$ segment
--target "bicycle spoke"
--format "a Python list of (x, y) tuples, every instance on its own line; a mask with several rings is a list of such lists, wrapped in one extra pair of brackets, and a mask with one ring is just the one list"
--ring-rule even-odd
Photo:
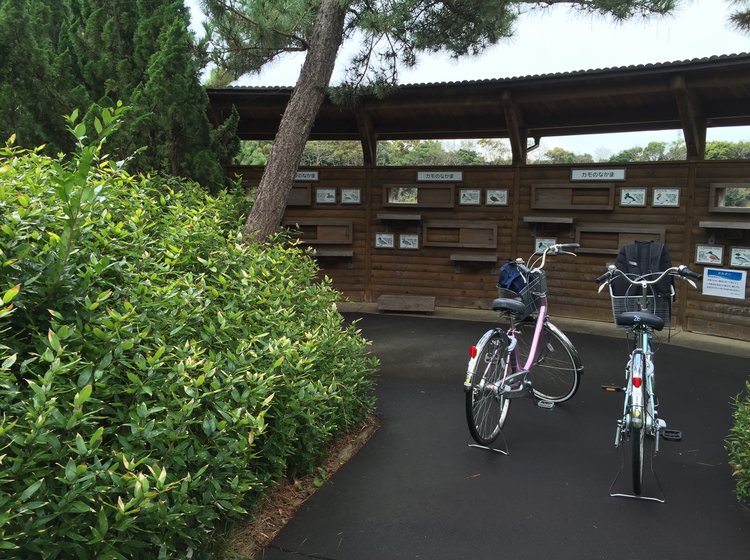
[[(567, 401), (575, 395), (579, 387), (581, 367), (575, 350), (565, 336), (552, 323), (547, 323), (543, 329), (540, 343), (536, 358), (532, 364), (529, 377), (531, 381), (534, 394), (537, 398), (557, 403)], [(521, 359), (525, 361), (528, 355), (533, 335), (533, 324), (522, 329), (519, 341)]]

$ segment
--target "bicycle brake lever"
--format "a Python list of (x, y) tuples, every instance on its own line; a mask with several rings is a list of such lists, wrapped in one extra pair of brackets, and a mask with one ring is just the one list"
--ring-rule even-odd
[(601, 292), (608, 283), (601, 283), (598, 288), (598, 293), (602, 293)]

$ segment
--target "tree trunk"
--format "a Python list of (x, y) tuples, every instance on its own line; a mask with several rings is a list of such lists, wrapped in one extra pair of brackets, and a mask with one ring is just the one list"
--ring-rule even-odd
[(317, 15), (308, 50), (296, 85), (281, 120), (267, 164), (258, 187), (256, 198), (247, 219), (243, 233), (245, 240), (262, 242), (278, 228), (284, 213), (288, 194), (291, 190), (304, 147), (329, 85), (342, 39), (347, 4), (341, 0), (322, 0)]

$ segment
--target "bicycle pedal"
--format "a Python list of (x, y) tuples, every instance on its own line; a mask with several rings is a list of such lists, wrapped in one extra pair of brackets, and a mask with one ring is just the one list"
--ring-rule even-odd
[(620, 386), (610, 385), (602, 385), (601, 388), (604, 392), (620, 393), (625, 391), (625, 388)]
[(671, 429), (662, 429), (661, 434), (662, 438), (669, 441), (682, 441), (682, 434), (681, 430)]
[(551, 401), (545, 399), (541, 399), (536, 402), (538, 407), (548, 410), (554, 409), (555, 403)]

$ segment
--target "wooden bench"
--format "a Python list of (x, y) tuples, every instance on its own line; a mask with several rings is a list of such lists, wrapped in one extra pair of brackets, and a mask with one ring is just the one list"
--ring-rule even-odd
[(491, 269), (491, 274), (496, 274), (497, 270), (497, 255), (493, 254), (482, 254), (476, 253), (474, 254), (469, 253), (465, 254), (451, 254), (450, 259), (454, 264), (454, 272), (460, 273), (460, 262), (473, 262), (486, 263), (488, 262), (492, 264)]
[(403, 312), (410, 312), (433, 313), (435, 309), (435, 296), (397, 295), (391, 295), (383, 294), (378, 299), (378, 312), (392, 311)]

